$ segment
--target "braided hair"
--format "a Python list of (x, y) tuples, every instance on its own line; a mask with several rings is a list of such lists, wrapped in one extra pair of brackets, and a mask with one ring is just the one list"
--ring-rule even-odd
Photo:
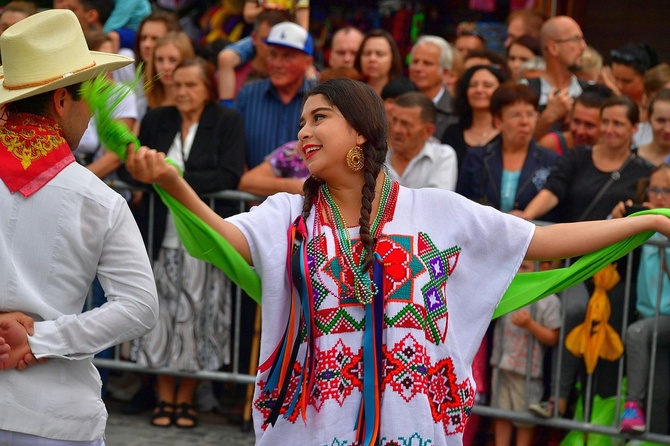
[[(364, 260), (362, 270), (367, 271), (373, 265), (374, 241), (370, 232), (370, 221), (372, 206), (375, 196), (376, 180), (386, 159), (388, 126), (383, 103), (379, 95), (365, 83), (348, 79), (341, 78), (329, 80), (317, 86), (307, 94), (305, 99), (317, 95), (322, 95), (327, 102), (337, 108), (349, 124), (367, 140), (362, 146), (364, 160), (362, 198), (359, 223), (360, 229), (360, 239), (363, 244)], [(322, 181), (311, 176), (305, 181), (303, 189), (305, 197), (303, 207), (302, 214), (305, 219), (309, 216), (310, 211), (316, 200)]]

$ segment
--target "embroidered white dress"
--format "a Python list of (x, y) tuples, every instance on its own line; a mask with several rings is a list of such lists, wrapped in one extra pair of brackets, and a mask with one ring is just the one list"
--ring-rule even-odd
[[(471, 373), (471, 363), (497, 304), (520, 266), (535, 227), (523, 220), (474, 203), (454, 193), (435, 189), (412, 190), (401, 187), (389, 204), (395, 207), (377, 242), (376, 250), (384, 264), (384, 315), (380, 434), (381, 444), (434, 445), (462, 445), (462, 433), (474, 399), (475, 388)], [(349, 276), (337, 256), (337, 243), (327, 222), (313, 220), (316, 213), (313, 208), (307, 221), (309, 266), (314, 288), (316, 339), (316, 379), (309, 396), (306, 421), (280, 417), (274, 426), (263, 425), (276, 396), (262, 392), (268, 372), (258, 373), (254, 398), (254, 422), (258, 446), (283, 444), (331, 446), (356, 444), (356, 424), (362, 392), (362, 351), (364, 327), (364, 308), (341, 297), (340, 278)], [(250, 212), (227, 219), (244, 233), (250, 245), (253, 262), (262, 280), (263, 318), (260, 358), (261, 364), (266, 360), (282, 337), (288, 315), (290, 285), (286, 273), (287, 229), (301, 212), (303, 197), (281, 193), (273, 196)], [(351, 240), (358, 239), (356, 228), (350, 230)], [(315, 237), (314, 228), (322, 228)]]

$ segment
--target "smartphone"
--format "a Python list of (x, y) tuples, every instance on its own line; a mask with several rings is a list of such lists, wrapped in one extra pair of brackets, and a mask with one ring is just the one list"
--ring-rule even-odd
[(626, 206), (626, 212), (625, 214), (626, 216), (640, 211), (647, 210), (649, 209), (645, 207), (642, 205), (638, 204), (634, 204), (631, 206)]

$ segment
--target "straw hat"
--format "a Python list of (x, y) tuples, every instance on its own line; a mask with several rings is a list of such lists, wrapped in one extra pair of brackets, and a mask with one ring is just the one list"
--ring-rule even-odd
[(0, 68), (0, 105), (78, 83), (93, 78), (100, 74), (117, 69), (131, 63), (132, 59), (115, 54), (89, 51), (80, 25), (74, 13), (69, 10), (48, 10), (25, 18), (7, 29), (0, 37), (0, 49), (3, 64)]

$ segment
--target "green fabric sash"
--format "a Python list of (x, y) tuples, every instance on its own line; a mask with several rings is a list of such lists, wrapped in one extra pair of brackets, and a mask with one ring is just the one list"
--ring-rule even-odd
[[(544, 297), (562, 291), (587, 279), (608, 264), (614, 262), (645, 242), (655, 233), (651, 231), (647, 231), (591, 253), (584, 256), (568, 267), (546, 271), (517, 274), (495, 310), (493, 317), (496, 318), (513, 311)], [(626, 218), (634, 218), (638, 215), (649, 214), (660, 214), (670, 218), (670, 209), (653, 209), (636, 213)]]

